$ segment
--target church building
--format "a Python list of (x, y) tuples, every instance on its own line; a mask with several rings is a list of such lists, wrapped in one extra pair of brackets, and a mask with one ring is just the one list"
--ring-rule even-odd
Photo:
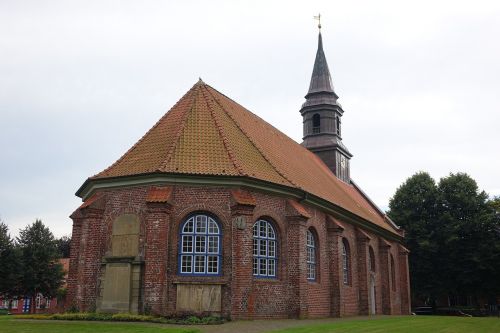
[(66, 305), (84, 311), (148, 313), (162, 315), (193, 313), (220, 315), (234, 319), (335, 317), (376, 314), (410, 314), (408, 251), (401, 245), (405, 233), (376, 206), (351, 178), (350, 163), (352, 155), (342, 141), (341, 119), (344, 111), (334, 90), (320, 35), (310, 85), (300, 112), (303, 123), (303, 143), (299, 144), (233, 100), (200, 80), (133, 146), (111, 166), (86, 180), (76, 193), (84, 202), (72, 215), (73, 229)]

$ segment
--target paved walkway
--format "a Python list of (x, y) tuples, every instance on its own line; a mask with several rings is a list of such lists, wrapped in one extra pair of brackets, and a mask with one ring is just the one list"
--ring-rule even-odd
[(234, 321), (219, 325), (195, 326), (190, 327), (197, 328), (203, 333), (266, 333), (275, 330), (293, 327), (305, 326), (315, 324), (336, 322), (348, 320), (374, 320), (386, 317), (384, 316), (365, 316), (363, 317), (331, 318), (317, 319), (305, 319), (301, 320), (293, 319), (267, 320), (248, 320)]

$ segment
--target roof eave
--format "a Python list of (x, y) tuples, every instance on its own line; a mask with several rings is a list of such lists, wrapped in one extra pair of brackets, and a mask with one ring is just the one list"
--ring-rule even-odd
[(389, 221), (392, 227), (396, 229), (397, 231), (401, 231), (403, 229), (395, 223), (383, 210), (379, 208), (369, 196), (351, 179), (352, 180), (350, 180), (352, 184), (361, 194), (377, 211), (380, 215)]
[(155, 172), (144, 174), (103, 178), (88, 178), (76, 192), (77, 196), (85, 200), (97, 190), (104, 189), (157, 184), (181, 185), (214, 185), (232, 187), (243, 187), (249, 189), (258, 190), (277, 195), (298, 199), (299, 201), (320, 209), (334, 216), (366, 229), (390, 239), (401, 242), (403, 237), (396, 232), (392, 232), (333, 203), (301, 189), (245, 176), (213, 175), (170, 173)]

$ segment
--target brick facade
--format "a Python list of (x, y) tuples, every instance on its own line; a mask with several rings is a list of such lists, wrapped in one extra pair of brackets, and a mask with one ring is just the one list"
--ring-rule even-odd
[[(148, 202), (147, 197), (150, 185), (98, 190), (92, 197), (92, 203), (80, 207), (73, 215), (73, 236), (68, 283), (68, 295), (67, 306), (76, 306), (83, 311), (95, 311), (100, 294), (102, 264), (111, 247), (111, 227), (114, 220), (122, 214), (135, 214), (140, 219), (139, 251), (138, 260), (143, 262), (140, 286), (139, 311), (165, 315), (176, 313), (177, 287), (181, 284), (216, 284), (221, 286), (221, 315), (233, 318), (312, 318), (316, 317), (362, 315), (368, 314), (369, 294), (368, 246), (372, 248), (375, 255), (376, 314), (409, 314), (409, 301), (407, 252), (399, 244), (320, 211), (287, 198), (255, 191), (246, 193), (255, 200), (244, 201), (234, 195), (234, 189), (218, 186), (173, 185), (168, 202)], [(180, 225), (192, 212), (206, 212), (215, 216), (222, 230), (222, 274), (218, 276), (180, 276), (178, 264)], [(253, 241), (252, 226), (261, 217), (272, 223), (277, 234), (277, 278), (254, 278), (252, 272), (253, 256), (252, 247)], [(306, 250), (306, 232), (309, 228), (316, 234), (317, 276), (315, 281), (307, 281)], [(350, 284), (344, 285), (342, 277), (341, 248), (343, 238), (348, 242), (350, 250)], [(391, 253), (395, 262), (396, 286), (392, 287), (390, 268)]]

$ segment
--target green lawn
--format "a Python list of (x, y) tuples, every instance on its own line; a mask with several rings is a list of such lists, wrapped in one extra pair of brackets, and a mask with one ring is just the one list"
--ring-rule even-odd
[[(406, 316), (404, 317), (381, 317), (370, 319), (333, 319), (326, 323), (312, 324), (312, 321), (286, 321), (287, 325), (291, 324), (296, 327), (272, 331), (272, 333), (410, 333), (500, 333), (500, 318), (478, 318), (456, 317), (422, 316)], [(196, 329), (180, 326), (173, 328), (158, 324), (118, 322), (49, 321), (26, 320), (14, 319), (9, 316), (0, 316), (0, 333), (9, 333), (113, 333), (198, 333), (207, 330), (211, 332), (238, 333), (246, 333), (249, 325), (253, 326), (252, 321), (230, 322), (226, 324), (213, 326), (200, 326)], [(262, 333), (266, 330), (265, 325), (260, 320), (258, 325)], [(276, 321), (283, 324), (283, 320)]]
[(118, 322), (93, 322), (71, 321), (48, 321), (26, 320), (14, 319), (7, 316), (0, 316), (0, 332), (3, 333), (88, 333), (139, 333), (198, 333), (200, 330), (180, 327), (178, 328), (163, 327), (159, 324), (136, 323)]
[(435, 316), (409, 316), (403, 317), (384, 318), (369, 320), (351, 320), (305, 326), (272, 331), (272, 333), (342, 333), (346, 332), (353, 333), (500, 333), (500, 318), (493, 317), (489, 318), (449, 317)]

